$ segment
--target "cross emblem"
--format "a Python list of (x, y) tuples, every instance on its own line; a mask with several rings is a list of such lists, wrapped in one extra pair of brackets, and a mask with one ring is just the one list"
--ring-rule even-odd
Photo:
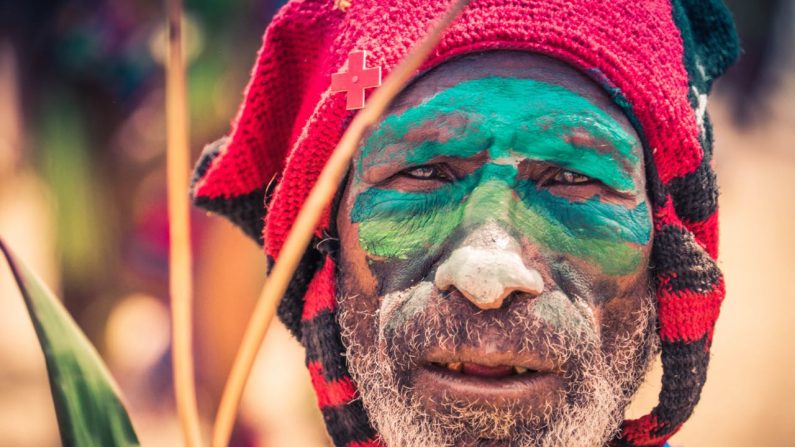
[(346, 110), (354, 110), (363, 108), (365, 104), (365, 89), (381, 86), (381, 67), (369, 68), (365, 68), (366, 51), (353, 51), (349, 56), (347, 61), (348, 71), (344, 72), (341, 71), (332, 75), (331, 84), (331, 92), (334, 93), (345, 91), (347, 94)]

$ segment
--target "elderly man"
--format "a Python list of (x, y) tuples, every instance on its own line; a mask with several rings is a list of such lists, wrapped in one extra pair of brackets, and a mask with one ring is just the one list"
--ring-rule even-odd
[[(304, 259), (279, 310), (280, 317), (307, 348), (307, 362), (329, 432), (336, 446), (660, 446), (684, 424), (696, 404), (705, 379), (712, 333), (723, 293), (723, 280), (716, 266), (717, 214), (715, 178), (710, 165), (712, 137), (705, 106), (711, 84), (737, 56), (737, 44), (729, 15), (719, 1), (688, 0), (620, 1), (473, 1), (446, 33), (426, 64), (361, 142), (344, 185)], [(306, 195), (369, 88), (378, 85), (379, 70), (388, 73), (447, 5), (445, 1), (411, 0), (334, 2), (327, 0), (289, 2), (270, 26), (243, 107), (230, 137), (208, 148), (197, 170), (194, 197), (198, 205), (228, 216), (264, 245), (268, 256), (275, 258)], [(659, 406), (642, 419), (622, 422), (624, 410), (641, 382), (652, 356), (661, 352), (664, 372)]]

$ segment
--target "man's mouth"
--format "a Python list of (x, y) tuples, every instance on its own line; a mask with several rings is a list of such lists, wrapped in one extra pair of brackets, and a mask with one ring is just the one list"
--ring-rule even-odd
[(488, 352), (475, 348), (465, 348), (454, 352), (434, 352), (428, 355), (412, 374), (415, 391), (419, 396), (425, 398), (430, 405), (446, 400), (452, 400), (459, 403), (486, 404), (493, 406), (512, 406), (518, 404), (527, 409), (538, 408), (559, 398), (563, 390), (563, 382), (557, 366), (548, 361), (532, 356), (521, 356), (508, 352)]
[(491, 366), (477, 363), (456, 361), (456, 362), (437, 363), (433, 362), (430, 363), (433, 367), (446, 369), (455, 373), (467, 376), (495, 379), (499, 379), (531, 373), (538, 372), (522, 366), (501, 365), (495, 366)]

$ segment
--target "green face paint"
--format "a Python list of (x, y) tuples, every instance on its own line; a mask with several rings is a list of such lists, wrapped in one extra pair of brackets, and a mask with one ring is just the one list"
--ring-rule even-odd
[[(633, 150), (635, 140), (610, 116), (585, 98), (562, 87), (527, 79), (487, 78), (461, 83), (438, 94), (426, 102), (403, 112), (386, 117), (368, 139), (362, 150), (358, 168), (359, 172), (387, 163), (399, 162), (409, 166), (425, 164), (440, 156), (468, 158), (487, 150), (493, 160), (505, 159), (513, 156), (551, 163), (596, 179), (620, 191), (637, 191), (632, 176), (640, 169), (639, 159)], [(436, 127), (447, 125), (447, 131), (435, 140), (407, 141), (406, 137), (426, 123)], [(583, 131), (590, 135), (594, 147), (585, 146), (575, 137)], [(400, 152), (399, 161), (390, 152)], [(397, 151), (383, 151), (392, 145)]]
[[(651, 227), (648, 206), (640, 198), (631, 205), (611, 203), (596, 195), (585, 200), (577, 200), (554, 194), (531, 180), (520, 177), (517, 166), (521, 160), (541, 161), (586, 175), (621, 193), (639, 195), (636, 179), (642, 166), (634, 150), (634, 139), (611, 117), (584, 98), (561, 87), (526, 79), (488, 78), (459, 84), (402, 113), (388, 116), (367, 140), (358, 159), (354, 182), (363, 182), (363, 172), (391, 165), (395, 171), (428, 164), (441, 157), (469, 158), (486, 153), (489, 158), (474, 172), (429, 191), (411, 192), (371, 185), (356, 197), (350, 219), (358, 225), (360, 245), (371, 257), (401, 259), (419, 256), (440, 246), (458, 230), (492, 220), (514, 229), (524, 237), (537, 243), (551, 253), (561, 253), (586, 259), (612, 275), (626, 274), (637, 268), (641, 258), (640, 246), (649, 242)], [(417, 131), (424, 126), (439, 129), (440, 123), (448, 126), (434, 132), (435, 138), (420, 138)]]

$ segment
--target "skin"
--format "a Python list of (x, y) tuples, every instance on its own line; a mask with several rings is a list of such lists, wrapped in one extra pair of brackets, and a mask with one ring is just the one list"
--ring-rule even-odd
[[(418, 79), (401, 94), (384, 117), (363, 140), (341, 199), (336, 220), (340, 241), (340, 305), (343, 325), (352, 328), (343, 341), (349, 345), (381, 345), (397, 367), (397, 378), (430, 413), (450, 411), (442, 402), (450, 399), (491, 408), (521, 406), (521, 417), (539, 417), (545, 409), (568, 406), (565, 381), (568, 366), (543, 340), (592, 340), (606, 356), (615, 355), (616, 340), (632, 330), (649, 286), (648, 265), (653, 230), (645, 185), (642, 150), (638, 136), (625, 116), (597, 84), (566, 65), (539, 55), (504, 51), (470, 56), (446, 63)], [(462, 361), (481, 374), (509, 365), (524, 365), (540, 371), (536, 378), (520, 384), (481, 377), (469, 382), (433, 370), (432, 364)], [(432, 323), (412, 324), (430, 315), (442, 318), (440, 326), (453, 335), (446, 342), (412, 345)], [(535, 321), (534, 330), (521, 330), (518, 321)]]

